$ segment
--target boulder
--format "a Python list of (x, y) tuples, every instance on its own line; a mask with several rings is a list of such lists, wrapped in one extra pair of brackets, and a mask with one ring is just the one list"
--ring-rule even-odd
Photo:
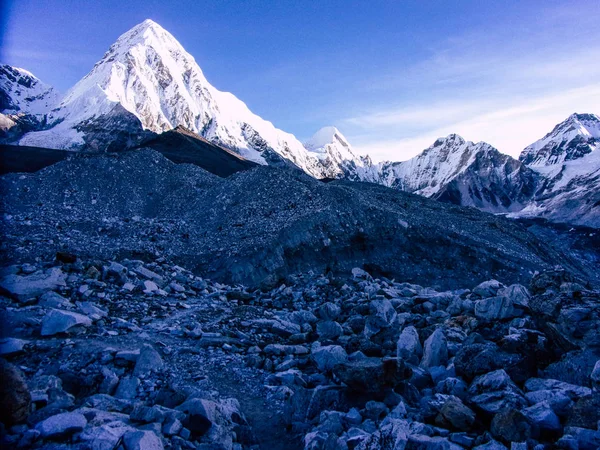
[(504, 370), (501, 369), (478, 377), (477, 376), (469, 388), (468, 394), (470, 403), (474, 405), (482, 412), (488, 414), (496, 414), (500, 411), (510, 407), (517, 408), (525, 406), (527, 403), (521, 392)]
[(524, 409), (523, 412), (530, 422), (543, 432), (554, 434), (554, 433), (558, 434), (562, 429), (561, 423), (559, 418), (553, 410), (549, 402), (544, 401)]
[(391, 326), (394, 322), (397, 316), (397, 314), (391, 302), (385, 298), (381, 300), (375, 300), (371, 301), (370, 306), (370, 310), (371, 316), (369, 317), (369, 321), (372, 325), (381, 329)]
[(24, 348), (28, 341), (15, 338), (5, 338), (0, 340), (0, 356), (4, 357), (17, 354), (22, 352)]
[(159, 353), (150, 345), (145, 345), (140, 351), (140, 355), (137, 360), (133, 373), (134, 376), (137, 377), (143, 376), (148, 374), (152, 371), (160, 371), (163, 367), (164, 363)]
[(152, 431), (143, 431), (140, 430), (136, 431), (129, 431), (123, 435), (123, 443), (126, 450), (163, 450), (164, 447), (160, 438)]
[(317, 323), (317, 333), (320, 339), (325, 340), (335, 340), (343, 334), (343, 327), (337, 322), (329, 320), (325, 321), (321, 321)]
[(41, 336), (51, 336), (56, 334), (68, 332), (75, 327), (86, 327), (92, 325), (91, 319), (84, 315), (77, 313), (55, 309), (52, 309), (44, 318), (42, 323)]
[(318, 314), (321, 319), (334, 321), (337, 320), (341, 313), (340, 307), (333, 303), (327, 302), (320, 306), (318, 310)]
[(594, 394), (580, 398), (573, 407), (567, 422), (567, 426), (576, 427), (595, 429), (597, 428), (600, 421), (600, 393), (594, 393)]
[(386, 359), (372, 358), (365, 358), (354, 361), (349, 361), (338, 365), (334, 367), (333, 372), (339, 379), (352, 389), (360, 392), (371, 393), (381, 393), (387, 388), (393, 387), (397, 383), (410, 377), (412, 372), (408, 366), (401, 360), (393, 358)]
[(500, 410), (494, 417), (491, 422), (490, 431), (493, 436), (505, 443), (518, 442), (522, 442), (531, 438), (534, 432), (531, 424), (526, 416), (515, 408), (510, 407)]
[(591, 383), (593, 388), (596, 392), (600, 392), (600, 360), (598, 360), (595, 364), (595, 365), (590, 376)]
[(408, 326), (402, 330), (397, 342), (397, 357), (413, 364), (417, 364), (423, 353), (423, 349), (419, 339), (418, 330), (413, 326)]
[(473, 289), (473, 294), (482, 298), (487, 298), (495, 296), (501, 288), (505, 286), (497, 280), (492, 279), (481, 283)]
[(67, 436), (83, 430), (87, 424), (87, 420), (84, 415), (76, 412), (67, 412), (54, 415), (38, 423), (35, 428), (40, 432), (42, 438), (49, 439)]
[(24, 276), (13, 274), (5, 276), (0, 282), (0, 292), (4, 293), (13, 298), (19, 301), (24, 301), (37, 297), (47, 291), (54, 290), (66, 285), (66, 276), (59, 267), (54, 267), (44, 272), (36, 273), (30, 275)]
[(338, 364), (345, 363), (349, 357), (343, 347), (336, 345), (332, 345), (330, 346), (322, 346), (312, 351), (312, 357), (320, 371), (330, 371)]
[(198, 398), (193, 398), (186, 401), (175, 409), (183, 412), (187, 415), (182, 422), (184, 426), (192, 432), (193, 436), (201, 436), (207, 433), (216, 421), (218, 412), (216, 403), (210, 400)]
[(468, 431), (473, 425), (475, 421), (475, 413), (461, 402), (460, 399), (451, 397), (450, 399), (443, 404), (436, 418), (436, 424), (441, 427), (448, 428), (460, 431)]
[(475, 316), (480, 320), (488, 322), (490, 321), (511, 319), (516, 317), (520, 317), (525, 314), (529, 307), (529, 294), (526, 288), (520, 285), (512, 285), (498, 291), (498, 296), (475, 301)]
[(6, 425), (11, 425), (26, 421), (29, 414), (31, 402), (31, 396), (22, 373), (18, 368), (2, 359), (0, 359), (0, 395), (0, 421)]
[(439, 327), (427, 339), (424, 344), (423, 357), (420, 365), (425, 368), (429, 368), (442, 365), (445, 366), (448, 361), (448, 354), (447, 341), (443, 331)]

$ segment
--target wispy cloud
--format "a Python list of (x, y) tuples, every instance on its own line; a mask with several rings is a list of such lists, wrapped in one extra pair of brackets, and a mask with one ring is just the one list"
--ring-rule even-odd
[[(574, 112), (600, 113), (600, 29), (593, 27), (583, 34), (573, 31), (591, 21), (560, 7), (547, 12), (519, 35), (500, 29), (477, 30), (453, 37), (429, 50), (429, 56), (410, 66), (401, 66), (365, 83), (363, 89), (371, 94), (371, 101), (363, 101), (361, 112), (340, 118), (338, 125), (360, 153), (368, 153), (376, 160), (406, 160), (432, 144), (436, 138), (456, 132), (468, 140), (488, 142), (504, 152), (517, 157), (523, 148), (549, 132), (553, 126)], [(556, 39), (553, 34), (558, 26), (574, 29)]]
[[(517, 158), (523, 148), (538, 139), (551, 130), (553, 126), (574, 112), (594, 112), (600, 110), (600, 82), (594, 84), (551, 95), (545, 95), (533, 98), (527, 98), (511, 107), (488, 109), (487, 113), (450, 115), (454, 111), (482, 111), (488, 106), (486, 102), (471, 101), (455, 107), (451, 104), (433, 104), (426, 108), (416, 109), (418, 118), (429, 118), (441, 119), (447, 116), (447, 120), (434, 121), (429, 128), (410, 133), (403, 137), (381, 139), (381, 136), (390, 136), (385, 133), (375, 135), (358, 129), (354, 134), (346, 133), (359, 153), (368, 154), (375, 160), (404, 160), (410, 158), (429, 146), (438, 138), (453, 133), (458, 133), (468, 140), (488, 142), (500, 150)], [(407, 116), (405, 122), (401, 121), (409, 112), (408, 110), (400, 114), (389, 115), (383, 122), (387, 125), (392, 118), (396, 119), (395, 126), (413, 127), (415, 119)], [(351, 118), (345, 123), (355, 129), (361, 118)], [(371, 124), (378, 122), (372, 120)]]

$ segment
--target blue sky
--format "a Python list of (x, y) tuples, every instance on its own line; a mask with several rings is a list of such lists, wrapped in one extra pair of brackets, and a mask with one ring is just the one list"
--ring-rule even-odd
[(226, 0), (177, 2), (124, 0), (82, 1), (3, 0), (1, 15), (2, 35), (0, 61), (27, 69), (64, 92), (86, 74), (120, 34), (149, 17), (171, 32), (196, 59), (210, 82), (217, 88), (234, 93), (256, 113), (303, 140), (325, 125), (336, 125), (360, 153), (369, 153), (375, 160), (405, 160), (427, 147), (438, 137), (455, 132), (472, 141), (484, 140), (515, 157), (523, 147), (539, 138), (573, 112), (600, 112), (600, 1), (578, 1), (448, 1), (230, 1)]

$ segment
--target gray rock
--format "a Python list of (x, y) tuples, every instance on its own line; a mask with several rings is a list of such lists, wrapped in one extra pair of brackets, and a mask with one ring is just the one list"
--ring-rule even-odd
[(0, 405), (3, 405), (0, 409), (0, 421), (7, 425), (11, 425), (25, 421), (29, 414), (31, 402), (31, 395), (22, 373), (16, 366), (7, 362), (3, 359), (0, 359)]
[(84, 327), (92, 325), (91, 319), (84, 315), (68, 311), (53, 309), (43, 318), (41, 333), (42, 336), (51, 336), (60, 333), (68, 332), (70, 330), (74, 327), (79, 326)]
[(186, 413), (186, 417), (182, 424), (191, 431), (194, 436), (201, 436), (208, 432), (216, 421), (217, 419), (217, 404), (214, 402), (206, 399), (194, 398), (185, 401), (182, 405), (178, 406), (176, 410)]
[(15, 338), (5, 338), (0, 340), (0, 356), (7, 356), (17, 354), (22, 352), (25, 346), (29, 341), (19, 339)]
[(42, 438), (52, 438), (63, 437), (83, 430), (87, 424), (87, 420), (83, 414), (72, 412), (68, 412), (52, 416), (38, 423), (35, 428), (40, 432)]
[(20, 301), (24, 301), (37, 297), (47, 291), (50, 291), (66, 285), (66, 276), (59, 267), (54, 267), (44, 272), (24, 276), (12, 274), (5, 277), (0, 281), (0, 292), (5, 292), (11, 297)]
[(52, 291), (48, 291), (41, 295), (38, 301), (38, 305), (50, 308), (62, 308), (73, 305), (69, 300), (57, 293)]
[(578, 450), (597, 450), (600, 446), (600, 431), (577, 427), (567, 426), (569, 427), (565, 427), (564, 434), (566, 436), (568, 435), (573, 437), (576, 441), (578, 445)]
[(381, 393), (388, 387), (393, 386), (399, 382), (410, 377), (412, 371), (408, 368), (402, 360), (394, 359), (365, 358), (360, 360), (351, 361), (335, 366), (333, 372), (338, 378), (352, 389), (360, 392), (375, 393)]
[(140, 352), (140, 355), (137, 360), (133, 373), (134, 376), (137, 377), (143, 376), (148, 374), (152, 371), (158, 371), (162, 370), (164, 364), (162, 359), (158, 352), (150, 345), (144, 345)]
[(475, 301), (475, 316), (479, 319), (485, 321), (504, 320), (523, 316), (527, 307), (516, 303), (510, 297), (498, 296), (490, 298)]
[(117, 445), (125, 433), (135, 431), (133, 427), (127, 425), (121, 421), (112, 421), (108, 423), (93, 427), (88, 427), (79, 435), (79, 439), (88, 445), (89, 445), (90, 450), (113, 450)]
[(447, 341), (443, 331), (438, 327), (424, 343), (423, 357), (420, 365), (425, 368), (429, 368), (442, 365), (445, 366), (448, 360), (448, 354)]
[(330, 320), (335, 321), (340, 316), (341, 312), (340, 307), (331, 302), (327, 302), (319, 307), (318, 312), (320, 318), (324, 320)]
[(405, 449), (408, 450), (451, 450), (451, 444), (447, 438), (436, 436), (433, 437), (421, 434), (410, 434), (408, 438)]
[(419, 339), (418, 330), (413, 326), (408, 326), (403, 329), (397, 341), (397, 357), (413, 364), (417, 364), (423, 353), (423, 349)]
[(504, 287), (504, 285), (498, 281), (493, 279), (481, 283), (473, 289), (473, 293), (482, 298), (487, 298), (495, 296), (500, 289)]
[(371, 315), (368, 320), (369, 320), (370, 324), (381, 329), (386, 328), (392, 325), (397, 317), (397, 313), (394, 308), (391, 302), (386, 299), (381, 300), (375, 300), (371, 301), (370, 306), (370, 311)]
[(99, 308), (90, 302), (78, 302), (77, 305), (82, 313), (88, 316), (93, 320), (96, 321), (108, 316), (107, 312)]
[(134, 399), (137, 395), (137, 390), (140, 384), (140, 379), (134, 376), (132, 377), (125, 377), (121, 379), (118, 385), (117, 389), (115, 393), (115, 397), (121, 399)]
[(341, 325), (337, 322), (327, 320), (329, 321), (322, 321), (317, 323), (317, 333), (320, 339), (325, 340), (333, 340), (339, 338), (343, 333), (343, 329)]
[(496, 414), (500, 411), (510, 407), (515, 408), (519, 408), (525, 406), (526, 402), (521, 392), (504, 370), (501, 369), (475, 378), (468, 391), (470, 402), (486, 413), (491, 414)]
[(544, 401), (524, 409), (523, 412), (528, 419), (541, 430), (552, 432), (558, 432), (562, 430), (562, 428), (559, 417), (556, 414), (551, 407), (549, 402)]
[(588, 396), (592, 394), (592, 390), (588, 387), (576, 385), (553, 379), (531, 378), (525, 382), (524, 386), (525, 390), (530, 392), (544, 390), (548, 390), (563, 394), (574, 400), (576, 400), (582, 397)]
[(330, 371), (338, 364), (344, 363), (348, 360), (348, 356), (343, 347), (336, 345), (329, 346), (322, 346), (312, 351), (312, 357), (320, 371)]
[(516, 409), (510, 407), (500, 410), (494, 417), (491, 423), (490, 431), (494, 437), (506, 443), (515, 442), (522, 442), (531, 438), (533, 434), (533, 429), (527, 417), (522, 413)]
[(598, 360), (595, 365), (590, 376), (590, 381), (591, 379), (592, 386), (595, 391), (600, 392), (600, 360)]
[(131, 431), (123, 434), (123, 442), (126, 450), (163, 450), (164, 447), (160, 438), (152, 431)]
[(475, 413), (461, 402), (460, 399), (451, 397), (441, 408), (436, 419), (436, 424), (441, 427), (448, 428), (460, 431), (469, 431), (475, 422)]

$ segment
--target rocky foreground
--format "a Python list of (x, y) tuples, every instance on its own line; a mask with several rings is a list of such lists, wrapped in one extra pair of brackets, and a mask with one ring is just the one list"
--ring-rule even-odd
[(290, 277), (286, 285), (267, 291), (253, 291), (208, 281), (162, 259), (151, 262), (82, 260), (69, 253), (58, 253), (55, 260), (5, 267), (0, 278), (4, 339), (1, 345), (2, 444), (7, 448), (98, 449), (367, 449), (597, 449), (600, 445), (600, 293), (561, 270), (535, 274), (528, 288), (490, 280), (470, 289), (440, 292), (425, 287), (372, 276), (358, 268), (346, 279), (309, 273)]

